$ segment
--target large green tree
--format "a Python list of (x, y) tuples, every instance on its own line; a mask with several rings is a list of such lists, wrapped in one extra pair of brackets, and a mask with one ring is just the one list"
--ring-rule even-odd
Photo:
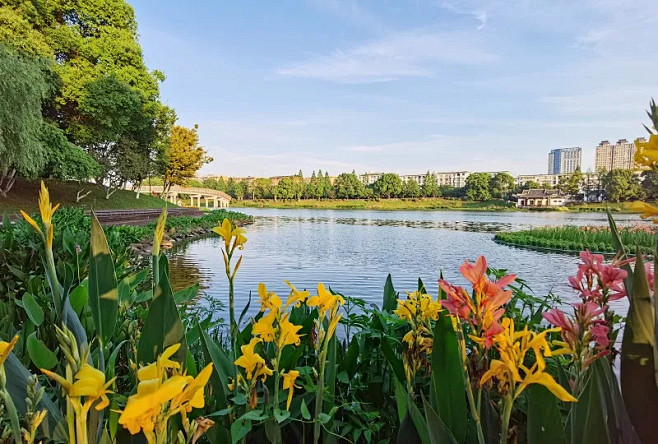
[(376, 195), (380, 197), (384, 197), (389, 198), (401, 195), (402, 189), (402, 183), (401, 179), (399, 175), (394, 173), (385, 173), (376, 180), (373, 185), (373, 190)]
[(578, 167), (574, 172), (569, 175), (565, 177), (561, 177), (558, 185), (558, 189), (563, 193), (570, 196), (577, 196), (581, 193), (585, 180), (585, 176)]
[(411, 198), (416, 198), (421, 197), (421, 188), (415, 180), (409, 179), (403, 184), (402, 194), (406, 197)]
[(494, 175), (491, 179), (490, 186), (490, 191), (493, 196), (502, 199), (506, 198), (514, 189), (515, 185), (515, 181), (513, 176), (506, 172), (499, 172)]
[(608, 199), (614, 202), (626, 201), (636, 199), (642, 199), (646, 196), (638, 178), (632, 170), (615, 169), (607, 173), (603, 178), (603, 187)]
[(351, 173), (341, 173), (336, 179), (334, 186), (336, 197), (342, 199), (352, 199), (364, 197), (365, 192), (365, 188), (363, 184), (354, 171)]
[[(202, 166), (212, 160), (207, 154), (203, 147), (199, 146), (198, 131), (198, 126), (196, 125), (191, 129), (179, 125), (175, 125), (172, 129), (169, 146), (167, 150), (167, 166), (163, 177), (164, 181), (163, 195), (174, 185), (184, 185), (187, 180), (191, 179)], [(245, 190), (241, 188), (242, 196)]]
[(14, 182), (16, 174), (29, 178), (40, 174), (45, 162), (46, 150), (42, 137), (44, 123), (41, 111), (42, 101), (48, 96), (50, 89), (46, 74), (47, 68), (46, 64), (33, 57), (22, 56), (10, 48), (0, 44), (0, 193), (4, 198)]
[(491, 175), (487, 173), (472, 173), (467, 177), (465, 185), (465, 194), (467, 198), (471, 200), (482, 201), (487, 200), (491, 198), (490, 186), (491, 182)]

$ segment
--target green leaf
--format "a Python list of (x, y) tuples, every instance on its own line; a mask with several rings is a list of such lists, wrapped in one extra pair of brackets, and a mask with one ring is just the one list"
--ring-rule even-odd
[(118, 305), (118, 297), (117, 280), (113, 261), (105, 234), (96, 216), (92, 211), (91, 224), (91, 253), (89, 275), (89, 304), (96, 328), (96, 333), (102, 340), (106, 341), (113, 335), (117, 319)]
[(301, 403), (300, 410), (303, 419), (308, 420), (312, 419), (311, 418), (311, 415), (304, 399), (303, 398)]
[(331, 422), (331, 417), (326, 413), (320, 413), (317, 417), (317, 419), (320, 423), (325, 424), (327, 424), (330, 420)]
[(392, 312), (397, 306), (397, 295), (393, 286), (391, 274), (388, 274), (385, 284), (384, 289), (383, 301), (382, 306), (382, 310), (388, 312)]
[(467, 433), (468, 409), (465, 395), (466, 391), (461, 352), (458, 340), (450, 316), (440, 316), (435, 325), (432, 355), (431, 396), (432, 394), (431, 404), (447, 428), (458, 442), (464, 442)]
[[(221, 349), (197, 323), (197, 327), (201, 333), (201, 342), (206, 362), (212, 362), (213, 368), (210, 381), (216, 401), (215, 409), (225, 409), (229, 407), (228, 399), (229, 393), (228, 388), (229, 378), (235, 378), (235, 367), (222, 348)], [(228, 427), (229, 424), (227, 420), (224, 424)]]
[(230, 431), (231, 433), (231, 440), (232, 444), (235, 444), (240, 441), (245, 437), (246, 437), (251, 430), (252, 426), (251, 421), (247, 420), (235, 420), (231, 425)]
[(427, 424), (429, 436), (431, 444), (457, 444), (456, 439), (448, 429), (442, 420), (430, 405), (421, 394), (425, 413), (425, 417)]
[(279, 443), (283, 442), (281, 435), (281, 428), (277, 422), (272, 418), (270, 418), (265, 421), (264, 425), (267, 438), (268, 438), (269, 442), (274, 443)]
[(262, 410), (251, 410), (240, 417), (238, 420), (245, 420), (262, 421), (268, 418), (269, 417), (266, 413), (265, 415)]
[(116, 346), (110, 355), (106, 365), (106, 380), (112, 379), (115, 375), (115, 368), (117, 359), (121, 349), (124, 345), (128, 343), (128, 340), (123, 340)]
[(401, 382), (396, 378), (394, 378), (395, 393), (395, 397), (397, 405), (398, 417), (401, 425), (403, 423), (404, 419), (407, 415), (408, 411), (407, 400), (407, 395), (406, 391), (403, 387)]
[(349, 379), (353, 378), (356, 373), (358, 366), (358, 358), (360, 353), (360, 349), (358, 340), (355, 336), (351, 341), (347, 351), (340, 365), (340, 370), (345, 371), (349, 378)]
[(41, 341), (37, 337), (35, 332), (34, 332), (27, 337), (27, 350), (30, 357), (35, 366), (39, 368), (43, 368), (49, 370), (55, 367), (58, 363), (57, 356)]
[(44, 320), (44, 313), (42, 309), (36, 299), (34, 295), (30, 293), (25, 293), (22, 298), (23, 306), (27, 314), (30, 319), (36, 326), (40, 326)]
[(416, 405), (407, 393), (407, 397), (408, 413), (414, 425), (419, 437), (422, 444), (433, 444), (430, 438), (430, 434), (427, 422)]
[(631, 292), (628, 293), (629, 306), (622, 343), (621, 364), (621, 386), (624, 402), (631, 420), (642, 442), (650, 442), (655, 439), (655, 431), (653, 427), (658, 414), (658, 388), (656, 380), (656, 328), (653, 307), (642, 255), (638, 249), (636, 256), (636, 261)]
[(169, 268), (167, 257), (162, 255), (160, 259), (160, 276), (154, 297), (149, 304), (149, 311), (142, 329), (142, 335), (138, 344), (137, 359), (141, 364), (153, 362), (168, 347), (174, 344), (182, 344), (172, 358), (183, 365), (186, 363), (187, 347), (185, 336), (185, 330), (173, 297), (168, 274)]
[(181, 304), (188, 303), (198, 295), (199, 289), (199, 284), (197, 283), (193, 285), (184, 289), (178, 291), (174, 293), (174, 299), (177, 304)]
[[(26, 404), (28, 380), (32, 374), (26, 369), (12, 351), (4, 363), (4, 367), (7, 379), (6, 387), (19, 413), (24, 416), (27, 410), (27, 404)], [(49, 397), (48, 393), (44, 393), (41, 401), (38, 407), (39, 411), (45, 409), (48, 413), (41, 425), (40, 430), (47, 437), (56, 441), (65, 441), (67, 435), (60, 410), (52, 401)], [(41, 387), (38, 383), (37, 390)]]
[(571, 417), (569, 418), (570, 430), (570, 442), (582, 444), (611, 444), (606, 421), (606, 410), (603, 404), (603, 398), (597, 372), (589, 371), (590, 376), (577, 402), (571, 406)]
[(541, 385), (537, 384), (532, 384), (526, 389), (528, 401), (527, 414), (527, 436), (528, 444), (541, 444), (545, 443), (558, 444), (566, 444), (566, 438), (562, 422), (561, 414), (557, 404), (557, 399), (548, 389)]
[(392, 369), (395, 376), (396, 376), (400, 383), (405, 384), (406, 380), (403, 362), (397, 357), (390, 344), (390, 339), (384, 336), (381, 341), (381, 346), (382, 352), (389, 363)]
[[(274, 416), (277, 422), (280, 424), (284, 421), (290, 417), (290, 412), (287, 410), (283, 410), (276, 408), (274, 410)], [(321, 412), (320, 416), (321, 415), (324, 415), (329, 416)]]
[(72, 309), (77, 313), (82, 313), (83, 309), (88, 305), (88, 288), (84, 285), (80, 285), (73, 289), (70, 294), (68, 298), (70, 302)]

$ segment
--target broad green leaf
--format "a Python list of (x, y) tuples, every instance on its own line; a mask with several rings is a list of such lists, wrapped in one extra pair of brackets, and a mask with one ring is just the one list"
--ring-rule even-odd
[(251, 421), (247, 420), (235, 420), (231, 425), (230, 431), (231, 433), (231, 440), (232, 444), (236, 444), (248, 435), (252, 428)]
[(619, 383), (610, 363), (609, 359), (598, 359), (591, 366), (593, 372), (597, 372), (598, 380), (601, 385), (601, 392), (604, 397), (604, 401), (607, 413), (608, 434), (612, 437), (612, 442), (622, 442), (628, 444), (639, 444), (640, 440), (631, 422), (620, 392)]
[(427, 421), (411, 398), (409, 396), (407, 392), (408, 415), (411, 417), (412, 422), (415, 427), (419, 437), (422, 444), (433, 444), (430, 438), (430, 434)]
[(582, 444), (611, 444), (606, 419), (606, 410), (597, 372), (589, 371), (590, 376), (577, 402), (571, 406), (571, 411), (568, 423), (570, 426), (570, 442)]
[(28, 336), (26, 345), (29, 356), (37, 368), (43, 368), (49, 370), (55, 367), (58, 363), (57, 357), (42, 341), (38, 339), (35, 332), (34, 332)]
[(433, 398), (431, 404), (447, 428), (458, 442), (463, 442), (467, 434), (468, 410), (465, 394), (466, 390), (462, 360), (462, 355), (459, 345), (457, 335), (453, 326), (451, 316), (440, 316), (435, 325), (432, 355), (431, 393)]
[(36, 299), (34, 295), (30, 293), (24, 293), (22, 301), (23, 303), (23, 307), (27, 313), (27, 314), (30, 319), (36, 326), (40, 326), (44, 320), (44, 313), (42, 309)]
[[(27, 408), (26, 404), (28, 379), (32, 376), (12, 351), (7, 358), (4, 364), (7, 381), (6, 387), (17, 409), (21, 416), (25, 415)], [(47, 393), (45, 392), (39, 405), (40, 410), (44, 409), (48, 411), (46, 417), (42, 423), (40, 429), (45, 436), (56, 441), (65, 441), (67, 435), (60, 410), (52, 401)], [(37, 390), (41, 385), (37, 384)]]
[(628, 294), (629, 306), (622, 343), (621, 364), (621, 385), (623, 397), (629, 416), (642, 442), (649, 442), (655, 438), (655, 431), (653, 427), (658, 414), (658, 387), (656, 381), (656, 365), (655, 358), (656, 336), (656, 328), (652, 302), (642, 255), (638, 249), (636, 256), (636, 262), (633, 277), (632, 291)]
[(83, 309), (88, 305), (88, 288), (84, 285), (80, 285), (72, 290), (68, 298), (73, 310), (77, 313), (82, 313)]
[(281, 432), (281, 428), (274, 418), (270, 418), (265, 421), (264, 425), (267, 438), (268, 438), (269, 442), (274, 443), (278, 443), (282, 442)]
[(206, 362), (213, 362), (213, 372), (210, 380), (213, 390), (217, 402), (215, 406), (216, 409), (224, 409), (228, 407), (228, 388), (229, 378), (235, 378), (235, 366), (226, 354), (209, 336), (205, 331), (202, 331), (197, 323), (197, 327), (201, 330), (201, 342)]
[(532, 384), (526, 389), (528, 402), (527, 411), (527, 436), (528, 444), (541, 444), (545, 443), (558, 444), (566, 444), (566, 438), (562, 422), (561, 414), (557, 404), (557, 400), (553, 394), (546, 388), (538, 384)]
[(169, 268), (167, 257), (162, 255), (160, 259), (160, 278), (154, 296), (149, 305), (149, 311), (143, 326), (140, 340), (138, 345), (137, 358), (139, 363), (143, 364), (153, 362), (168, 347), (174, 344), (182, 344), (172, 358), (183, 365), (186, 363), (187, 347), (185, 336), (185, 330), (178, 311), (170, 284), (168, 272)]
[(397, 306), (397, 295), (393, 286), (391, 274), (388, 274), (385, 284), (384, 289), (382, 308), (383, 311), (392, 312)]
[(262, 421), (268, 418), (268, 414), (264, 414), (262, 410), (252, 410), (242, 415), (238, 420), (245, 420)]
[(403, 423), (404, 419), (407, 415), (408, 410), (407, 401), (407, 394), (401, 383), (397, 378), (393, 378), (395, 390), (395, 397), (397, 405), (398, 418), (401, 425)]
[(358, 366), (358, 358), (360, 353), (360, 349), (359, 344), (357, 338), (353, 338), (344, 357), (340, 365), (340, 370), (345, 371), (350, 379), (355, 376)]
[(89, 304), (96, 328), (97, 335), (105, 342), (113, 335), (116, 323), (118, 308), (118, 297), (117, 280), (113, 261), (105, 234), (96, 216), (92, 212), (91, 223), (91, 250), (89, 276)]
[(423, 404), (425, 411), (425, 417), (427, 424), (429, 436), (431, 444), (457, 444), (456, 439), (448, 429), (442, 420), (434, 410), (430, 404), (425, 399), (423, 395), (422, 398)]

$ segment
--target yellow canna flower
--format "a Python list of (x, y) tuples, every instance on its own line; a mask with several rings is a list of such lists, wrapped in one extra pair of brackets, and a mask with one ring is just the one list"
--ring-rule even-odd
[(319, 283), (317, 287), (318, 295), (309, 297), (306, 303), (307, 306), (312, 307), (318, 306), (319, 317), (322, 319), (327, 311), (333, 312), (336, 307), (344, 305), (344, 299), (339, 295), (335, 295), (328, 291), (322, 283)]
[(55, 207), (52, 206), (49, 195), (49, 192), (45, 185), (43, 181), (41, 181), (41, 189), (38, 203), (43, 224), (50, 224), (52, 221), (52, 217), (56, 210), (59, 208), (60, 204), (55, 205)]
[(647, 142), (641, 139), (637, 139), (635, 142), (636, 150), (634, 158), (636, 165), (640, 166), (653, 167), (658, 161), (658, 135), (652, 134)]
[(170, 409), (171, 412), (176, 412), (181, 409), (184, 409), (187, 413), (191, 412), (193, 408), (203, 408), (205, 404), (204, 393), (204, 389), (212, 373), (213, 367), (212, 363), (210, 363), (191, 381), (187, 385), (181, 394), (174, 399), (171, 404)]
[(264, 382), (267, 376), (273, 374), (272, 370), (268, 368), (263, 358), (259, 354), (255, 353), (254, 349), (257, 344), (263, 341), (259, 338), (252, 338), (249, 344), (241, 346), (242, 355), (235, 361), (235, 365), (239, 366), (245, 369), (246, 375), (246, 379), (249, 380), (255, 379), (262, 376)]
[(226, 250), (228, 250), (231, 244), (231, 242), (235, 237), (234, 246), (242, 249), (247, 240), (245, 236), (246, 232), (243, 228), (239, 227), (233, 227), (230, 220), (226, 218), (216, 227), (212, 230), (219, 235), (224, 239), (225, 245)]
[(280, 297), (276, 293), (268, 291), (265, 284), (261, 282), (258, 286), (258, 293), (261, 300), (261, 313), (268, 309), (275, 311), (280, 311), (282, 304)]
[(400, 318), (411, 322), (415, 318), (416, 314), (416, 305), (414, 301), (410, 299), (405, 300), (397, 299), (398, 307), (392, 312)]
[(226, 249), (228, 249), (230, 245), (232, 237), (232, 228), (231, 223), (229, 219), (225, 218), (221, 223), (218, 223), (218, 226), (212, 229), (214, 232), (224, 239)]
[(42, 237), (43, 233), (41, 229), (35, 220), (28, 215), (25, 211), (21, 210), (20, 211), (21, 215)]
[(175, 354), (180, 347), (180, 343), (172, 345), (165, 349), (161, 355), (159, 355), (155, 362), (152, 363), (140, 368), (137, 373), (138, 381), (144, 381), (157, 379), (161, 380), (164, 378), (166, 370), (169, 369), (176, 370), (180, 369), (180, 365), (178, 362), (168, 359)]
[(16, 344), (19, 337), (18, 335), (15, 335), (13, 339), (10, 342), (0, 341), (0, 365), (3, 365), (6, 360)]
[(278, 348), (281, 349), (287, 345), (293, 344), (298, 345), (300, 344), (300, 336), (296, 333), (303, 327), (300, 325), (296, 325), (292, 323), (288, 320), (288, 314), (286, 314), (281, 320), (279, 324), (279, 329)]
[(277, 318), (277, 312), (272, 309), (268, 315), (264, 316), (257, 322), (253, 326), (252, 330), (252, 334), (260, 337), (263, 342), (270, 342), (274, 341), (275, 336), (275, 332), (274, 323)]
[(640, 213), (640, 217), (644, 219), (651, 219), (653, 223), (658, 223), (658, 207), (645, 202), (636, 201), (631, 203), (627, 204), (627, 208), (631, 211), (636, 213)]
[[(521, 332), (515, 332), (513, 320), (506, 318), (502, 320), (503, 331), (495, 337), (495, 345), (500, 355), (500, 359), (495, 359), (491, 361), (489, 370), (482, 377), (479, 383), (483, 384), (495, 377), (499, 381), (498, 388), (502, 394), (510, 393), (513, 399), (517, 398), (527, 386), (534, 383), (543, 385), (548, 389), (559, 399), (566, 402), (576, 402), (577, 400), (555, 381), (551, 375), (545, 372), (546, 363), (543, 356), (553, 356), (550, 346), (546, 339), (548, 332), (559, 331), (559, 328), (547, 329), (540, 333), (531, 332), (525, 327)], [(530, 369), (524, 365), (526, 353), (533, 349), (536, 360)]]
[(283, 281), (291, 288), (291, 292), (287, 300), (283, 310), (285, 311), (289, 306), (293, 306), (298, 307), (307, 299), (310, 293), (306, 290), (302, 291), (298, 291), (288, 280)]
[(342, 314), (336, 315), (335, 313), (331, 318), (331, 320), (329, 326), (327, 330), (327, 338), (331, 338), (335, 331), (339, 322), (342, 317)]
[(283, 390), (289, 389), (289, 391), (286, 406), (286, 410), (289, 410), (293, 396), (294, 388), (300, 388), (299, 386), (295, 385), (295, 381), (299, 375), (299, 371), (295, 370), (291, 370), (287, 373), (282, 373), (283, 379)]
[(122, 412), (117, 422), (129, 430), (131, 434), (136, 434), (143, 430), (146, 433), (152, 433), (156, 422), (162, 410), (163, 405), (182, 393), (189, 381), (194, 378), (178, 375), (174, 375), (161, 384), (159, 380), (146, 380), (139, 383), (137, 389), (137, 393), (129, 397), (126, 406)]
[(116, 378), (112, 379), (106, 383), (105, 380), (105, 374), (101, 371), (86, 363), (85, 362), (75, 376), (75, 381), (68, 392), (70, 398), (78, 398), (85, 397), (86, 399), (81, 408), (83, 412), (88, 411), (95, 401), (100, 399), (100, 401), (95, 407), (96, 410), (101, 411), (109, 405), (109, 401), (107, 394), (112, 392), (108, 390)]

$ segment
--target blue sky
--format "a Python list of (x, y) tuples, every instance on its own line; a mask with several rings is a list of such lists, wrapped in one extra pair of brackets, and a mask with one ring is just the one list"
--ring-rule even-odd
[(188, 1), (132, 0), (139, 25), (140, 38), (148, 68), (164, 70), (167, 78), (161, 89), (164, 101), (176, 109), (181, 125), (200, 124), (200, 141), (215, 160), (201, 171), (242, 177), (280, 175), (319, 169), (335, 174), (346, 171), (391, 171), (403, 174), (432, 170), (509, 171), (515, 174), (547, 172), (547, 151), (559, 147), (582, 146), (584, 170), (594, 165), (594, 147), (603, 139), (635, 138), (644, 135), (645, 111), (651, 96), (658, 98), (658, 60), (655, 56), (655, 43), (658, 39), (658, 0), (366, 0)]

